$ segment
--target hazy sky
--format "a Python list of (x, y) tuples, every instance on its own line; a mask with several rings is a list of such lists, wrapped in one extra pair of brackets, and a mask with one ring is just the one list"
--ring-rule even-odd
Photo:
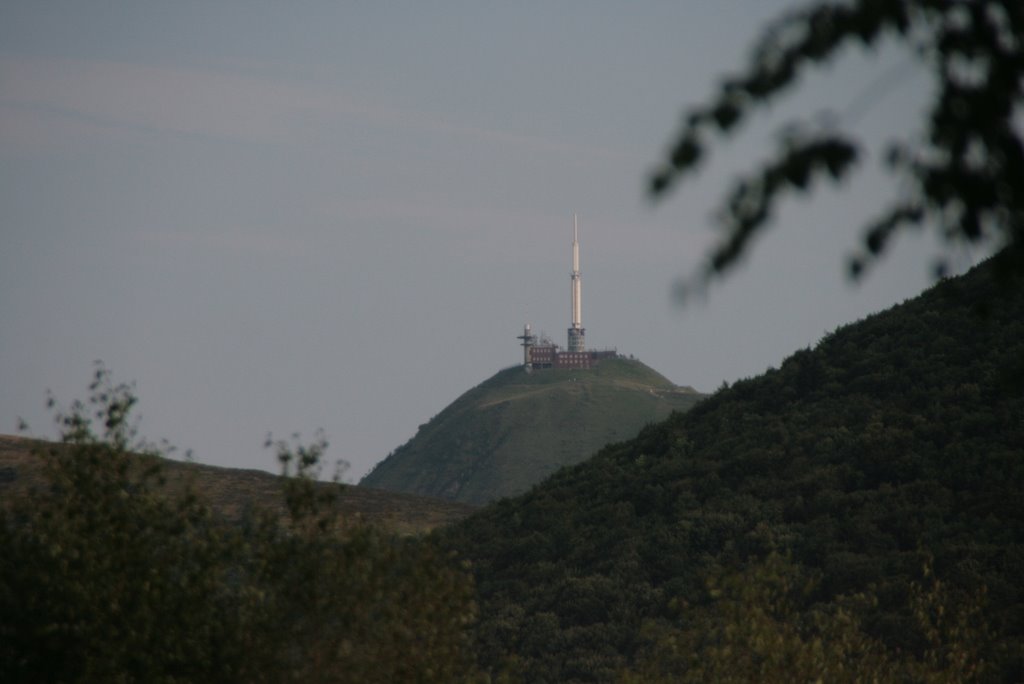
[(580, 219), (584, 322), (588, 345), (634, 355), (672, 380), (704, 391), (764, 371), (837, 327), (915, 295), (929, 283), (930, 242), (908, 238), (860, 288), (847, 284), (842, 267), (861, 226), (895, 191), (874, 158), (865, 159), (861, 181), (786, 204), (752, 258), (703, 302), (681, 309), (669, 297), (674, 278), (696, 269), (715, 234), (711, 213), (735, 171), (766, 156), (780, 121), (830, 110), (867, 137), (911, 132), (930, 89), (901, 51), (866, 56), (852, 50), (850, 64), (803, 80), (799, 94), (748, 125), (697, 181), (655, 206), (644, 199), (644, 181), (670, 140), (686, 107), (706, 98), (721, 75), (741, 67), (757, 27), (790, 3), (769, 1), (440, 3), (340, 2), (3, 2), (0, 14), (0, 432), (14, 432), (20, 415), (38, 436), (54, 434), (44, 403), (47, 388), (64, 402), (83, 397), (96, 359), (137, 388), (144, 436), (192, 449), (198, 462), (276, 470), (263, 438), (324, 429), (332, 445), (328, 455), (352, 463), (347, 479), (357, 479), (461, 393), (521, 358), (516, 337), (527, 320), (563, 344), (568, 323), (572, 212)]

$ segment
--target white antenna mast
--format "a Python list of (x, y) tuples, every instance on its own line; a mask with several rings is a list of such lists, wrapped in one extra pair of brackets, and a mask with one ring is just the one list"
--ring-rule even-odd
[(574, 227), (572, 249), (571, 296), (571, 326), (568, 332), (568, 351), (585, 351), (584, 334), (581, 318), (581, 275), (579, 263), (578, 218), (574, 212)]

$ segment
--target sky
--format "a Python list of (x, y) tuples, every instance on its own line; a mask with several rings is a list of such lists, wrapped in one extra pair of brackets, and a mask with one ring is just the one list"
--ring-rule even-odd
[[(327, 457), (351, 464), (343, 479), (356, 481), (459, 395), (522, 357), (517, 337), (526, 321), (564, 345), (570, 318), (569, 280), (573, 213), (579, 214), (583, 316), (588, 346), (633, 355), (676, 383), (706, 392), (764, 371), (841, 326), (916, 295), (931, 283), (931, 257), (939, 248), (928, 236), (905, 236), (860, 286), (846, 281), (844, 265), (864, 226), (900, 189), (874, 156), (862, 159), (857, 180), (788, 201), (737, 272), (682, 308), (671, 296), (674, 282), (699, 268), (717, 235), (713, 213), (735, 174), (767, 158), (785, 121), (830, 113), (867, 141), (915, 135), (932, 86), (900, 49), (849, 50), (724, 141), (700, 176), (655, 204), (645, 196), (645, 180), (662, 157), (687, 108), (708, 98), (721, 77), (743, 67), (758, 29), (793, 3), (770, 0), (473, 3), (469, 2), (48, 2), (0, 0), (0, 433), (15, 433), (22, 418), (36, 436), (55, 436), (46, 392), (65, 405), (85, 395), (97, 359), (139, 395), (140, 432), (150, 440), (166, 440), (201, 463), (277, 471), (264, 440), (323, 430), (331, 445)], [(953, 264), (962, 271), (979, 257), (967, 253)]]

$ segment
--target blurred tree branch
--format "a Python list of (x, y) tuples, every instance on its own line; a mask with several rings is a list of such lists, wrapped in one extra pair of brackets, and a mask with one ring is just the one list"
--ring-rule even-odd
[[(744, 72), (726, 77), (710, 100), (689, 109), (665, 159), (650, 176), (649, 194), (658, 201), (707, 161), (717, 139), (735, 136), (738, 124), (783, 95), (804, 71), (842, 56), (840, 50), (852, 43), (874, 48), (889, 40), (909, 46), (936, 83), (936, 97), (924, 121), (925, 135), (920, 143), (888, 142), (880, 149), (887, 171), (908, 181), (909, 190), (865, 224), (862, 243), (848, 261), (848, 275), (856, 281), (884, 253), (892, 237), (904, 228), (926, 224), (938, 230), (950, 249), (963, 244), (986, 245), (998, 250), (999, 271), (1004, 275), (1024, 272), (1024, 143), (1022, 139), (1024, 92), (1024, 4), (1014, 0), (855, 0), (851, 2), (818, 2), (783, 16), (765, 29), (754, 45), (750, 63)], [(780, 147), (770, 161), (738, 178), (719, 209), (723, 234), (703, 266), (682, 289), (702, 288), (729, 271), (750, 248), (751, 240), (769, 223), (774, 205), (788, 193), (807, 190), (821, 180), (839, 181), (852, 174), (866, 144), (833, 121), (812, 124), (788, 122)], [(946, 258), (935, 264), (936, 277), (946, 274)]]

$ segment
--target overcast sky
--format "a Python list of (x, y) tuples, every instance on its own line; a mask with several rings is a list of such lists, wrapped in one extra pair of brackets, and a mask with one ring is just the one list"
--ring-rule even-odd
[(263, 438), (324, 429), (332, 446), (327, 456), (352, 463), (346, 479), (356, 480), (464, 391), (520, 359), (517, 337), (526, 321), (563, 344), (570, 317), (569, 283), (572, 212), (580, 214), (584, 325), (589, 345), (634, 355), (675, 382), (706, 391), (765, 370), (839, 326), (913, 296), (929, 284), (930, 241), (902, 239), (894, 253), (858, 288), (847, 283), (842, 267), (863, 223), (896, 191), (875, 158), (863, 159), (860, 181), (786, 204), (750, 259), (703, 302), (679, 309), (670, 296), (673, 280), (696, 269), (716, 234), (711, 214), (734, 172), (766, 156), (780, 122), (829, 110), (867, 137), (909, 135), (931, 91), (903, 52), (849, 53), (849, 64), (803, 79), (800, 91), (748, 125), (699, 178), (656, 206), (645, 200), (644, 182), (670, 140), (686, 107), (706, 98), (721, 75), (742, 67), (756, 29), (790, 3), (770, 1), (437, 3), (49, 2), (3, 0), (0, 17), (0, 432), (15, 432), (19, 416), (41, 437), (54, 434), (44, 403), (48, 388), (63, 402), (84, 397), (96, 358), (137, 389), (145, 437), (168, 440), (204, 463), (277, 470)]

